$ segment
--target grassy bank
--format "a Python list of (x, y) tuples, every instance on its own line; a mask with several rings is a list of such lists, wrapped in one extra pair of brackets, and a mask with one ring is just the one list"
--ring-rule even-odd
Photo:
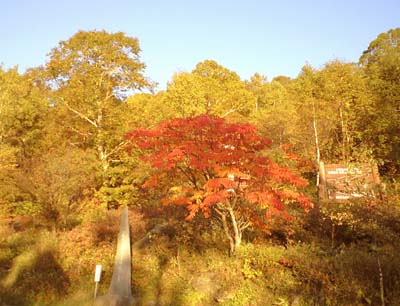
[[(133, 243), (144, 237), (150, 238), (133, 249), (132, 274), (132, 290), (138, 305), (172, 305), (177, 306), (198, 305), (384, 305), (397, 305), (400, 301), (400, 240), (398, 235), (399, 221), (395, 204), (389, 204), (393, 211), (383, 206), (373, 210), (374, 217), (367, 215), (366, 207), (355, 206), (347, 211), (352, 213), (352, 220), (336, 224), (334, 242), (331, 235), (333, 220), (326, 217), (327, 213), (312, 213), (302, 222), (293, 226), (289, 236), (278, 228), (269, 236), (251, 232), (235, 256), (228, 256), (228, 246), (222, 233), (211, 227), (202, 227), (198, 224), (177, 222), (163, 217), (154, 218), (141, 211), (131, 209), (130, 216), (132, 239)], [(17, 230), (8, 224), (1, 225), (0, 246), (0, 305), (90, 305), (92, 301), (94, 268), (96, 264), (103, 264), (103, 273), (98, 294), (105, 294), (110, 283), (118, 226), (118, 212), (104, 212), (71, 229), (55, 233), (34, 224)], [(157, 223), (169, 221), (166, 231), (150, 236), (145, 236)]]

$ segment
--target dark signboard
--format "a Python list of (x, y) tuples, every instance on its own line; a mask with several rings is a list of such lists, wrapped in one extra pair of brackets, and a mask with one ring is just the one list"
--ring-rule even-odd
[(368, 196), (376, 196), (377, 191), (380, 184), (380, 180), (378, 170), (376, 164), (369, 164), (365, 163), (357, 164), (350, 164), (346, 165), (342, 164), (325, 164), (320, 161), (319, 170), (319, 195), (320, 199), (326, 199), (340, 201)]

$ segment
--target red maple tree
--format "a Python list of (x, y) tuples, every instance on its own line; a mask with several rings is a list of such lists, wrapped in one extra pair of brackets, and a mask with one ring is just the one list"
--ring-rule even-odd
[(152, 129), (137, 129), (127, 135), (129, 140), (144, 152), (143, 159), (149, 162), (155, 170), (154, 174), (142, 187), (156, 187), (164, 188), (165, 195), (163, 205), (184, 205), (188, 211), (187, 220), (191, 220), (198, 214), (202, 214), (207, 218), (212, 216), (219, 220), (229, 241), (231, 255), (240, 246), (243, 231), (250, 226), (261, 228), (267, 231), (268, 221), (274, 216), (279, 215), (288, 219), (292, 218), (287, 212), (286, 207), (295, 204), (306, 210), (312, 207), (311, 200), (298, 190), (308, 182), (286, 167), (281, 167), (269, 159), (264, 152), (271, 142), (258, 134), (254, 126), (249, 124), (229, 123), (221, 118), (205, 115), (194, 117), (180, 118), (167, 121)]

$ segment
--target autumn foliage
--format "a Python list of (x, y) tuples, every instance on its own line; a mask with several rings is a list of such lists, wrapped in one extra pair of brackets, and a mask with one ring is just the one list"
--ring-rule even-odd
[(155, 171), (153, 176), (144, 183), (143, 187), (160, 187), (164, 192), (163, 205), (184, 205), (188, 211), (187, 220), (192, 220), (198, 213), (207, 218), (213, 216), (219, 219), (230, 242), (232, 253), (240, 244), (242, 231), (252, 225), (267, 230), (268, 220), (275, 216), (291, 218), (286, 209), (289, 205), (296, 204), (306, 211), (312, 207), (310, 200), (302, 193), (297, 190), (307, 185), (307, 181), (288, 168), (280, 166), (270, 160), (264, 153), (271, 143), (268, 139), (259, 136), (254, 126), (248, 124), (230, 123), (219, 117), (203, 115), (195, 117), (174, 119), (163, 123), (153, 129), (137, 129), (126, 136), (133, 144), (143, 151), (143, 159), (151, 164)]

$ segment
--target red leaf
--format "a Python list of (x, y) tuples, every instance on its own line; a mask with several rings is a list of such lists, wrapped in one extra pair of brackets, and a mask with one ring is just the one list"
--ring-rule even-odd
[(205, 189), (208, 191), (214, 191), (219, 190), (223, 188), (225, 189), (229, 189), (237, 187), (237, 183), (228, 178), (214, 178), (216, 179), (211, 179), (207, 181), (205, 185)]
[[(198, 117), (176, 118), (162, 123), (152, 130), (138, 129), (126, 135), (132, 145), (144, 149), (145, 160), (154, 168), (158, 174), (170, 179), (162, 179), (161, 183), (156, 176), (149, 179), (142, 187), (160, 187), (160, 190), (168, 190), (173, 186), (184, 186), (191, 190), (176, 192), (172, 198), (171, 193), (165, 194), (164, 204), (168, 205), (172, 204), (185, 206), (188, 210), (187, 220), (191, 220), (200, 212), (206, 217), (210, 216), (213, 205), (237, 199), (235, 208), (242, 216), (251, 219), (253, 225), (263, 229), (268, 229), (264, 220), (278, 214), (290, 220), (290, 216), (286, 212), (286, 202), (296, 203), (307, 212), (312, 206), (311, 201), (298, 190), (309, 183), (289, 168), (280, 166), (269, 159), (264, 153), (272, 141), (260, 136), (253, 125), (238, 123), (230, 123), (221, 118), (207, 115), (196, 116)], [(282, 148), (286, 153), (288, 158), (294, 159), (296, 163), (302, 161), (294, 152), (293, 146), (287, 145)]]
[(157, 175), (155, 175), (153, 176), (144, 183), (143, 183), (141, 187), (144, 188), (153, 187), (158, 185), (159, 184), (159, 180)]

